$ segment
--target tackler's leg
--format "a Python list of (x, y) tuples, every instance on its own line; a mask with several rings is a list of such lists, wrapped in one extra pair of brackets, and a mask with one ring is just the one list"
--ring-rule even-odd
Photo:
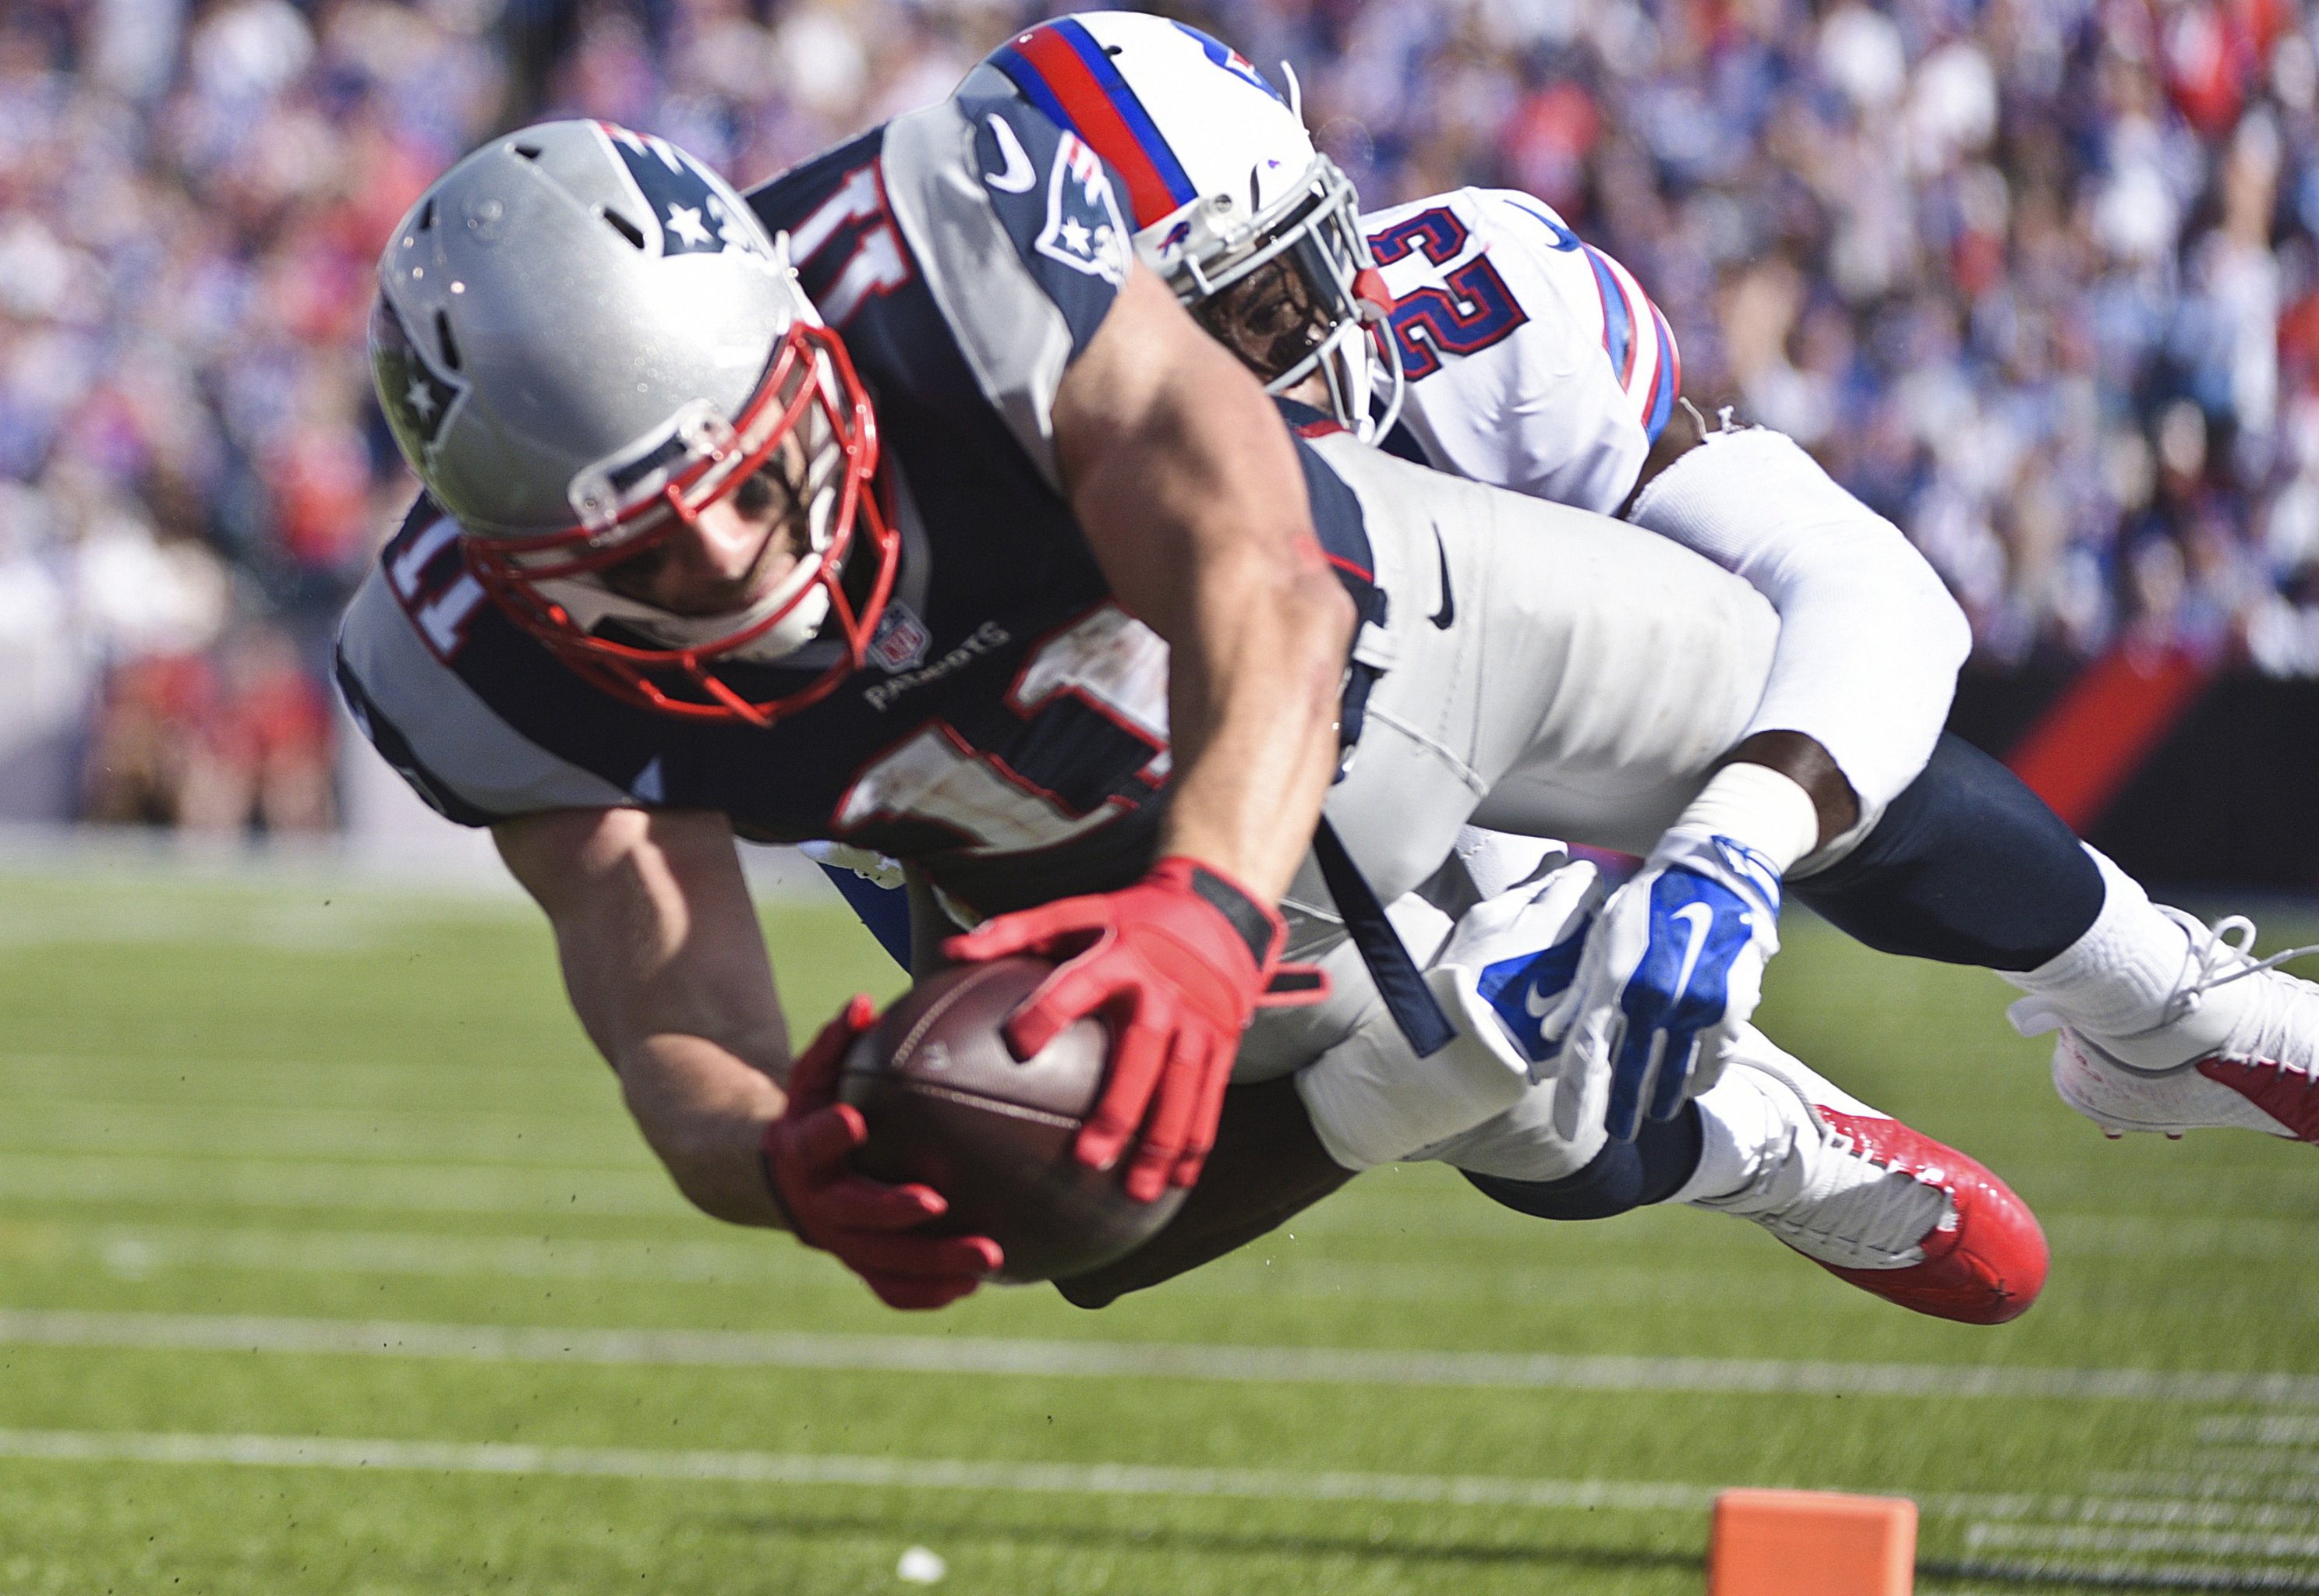
[(1863, 837), (1834, 864), (1816, 871), (1808, 859), (1789, 878), (1789, 891), (1836, 927), (1877, 951), (2003, 970), (2025, 970), (2042, 965), (2078, 942), (2093, 924), (2106, 897), (2102, 873), (2064, 822), (2002, 764), (1953, 735), (1942, 735), (1924, 772), (1890, 804)]
[(2080, 843), (2061, 819), (2005, 767), (1954, 736), (1943, 737), (1926, 770), (1851, 851), (1827, 870), (1792, 878), (1792, 893), (1856, 939), (1882, 951), (1991, 968), (2028, 994), (2010, 1012), (2024, 1034), (2059, 1031), (2052, 1069), (2062, 1097), (2112, 1134), (2227, 1126), (2319, 1142), (2319, 988), (2269, 967), (2290, 954), (2252, 957), (2254, 925), (2237, 915), (2209, 925), (2180, 910), (2153, 903), (2141, 886), (2100, 853)]
[(1484, 1195), (1529, 1215), (1560, 1220), (1605, 1219), (1653, 1203), (1674, 1202), (1746, 1219), (1843, 1280), (1914, 1312), (1963, 1322), (1993, 1325), (2017, 1317), (2033, 1303), (2047, 1274), (2048, 1249), (2032, 1211), (1999, 1179), (1972, 1159), (1849, 1096), (1749, 1027), (1729, 1051), (1718, 1081), (1670, 1122), (1647, 1121), (1633, 1143), (1593, 1138), (1593, 1155), (1566, 1174), (1575, 1150), (1555, 1145), (1548, 1094), (1429, 1154), (1457, 1165)]

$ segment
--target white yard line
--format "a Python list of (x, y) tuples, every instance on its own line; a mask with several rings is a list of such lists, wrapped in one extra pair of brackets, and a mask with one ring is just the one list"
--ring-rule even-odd
[(2319, 1407), (2319, 1376), (2152, 1371), (1355, 1349), (959, 1337), (519, 1327), (250, 1316), (0, 1310), (0, 1345), (418, 1357), (469, 1361), (752, 1367), (1036, 1377), (1163, 1378), (1241, 1383), (1746, 1394), (1804, 1394), (2178, 1402), (2241, 1402)]
[(2261, 1477), (2274, 1483), (2286, 1480), (2319, 1481), (2319, 1448), (2244, 1447), (2166, 1447), (2151, 1451), (2143, 1461), (2156, 1466), (2171, 1466), (2210, 1476), (2228, 1475)]
[(2238, 1416), (2210, 1419), (2199, 1425), (2198, 1438), (2206, 1443), (2252, 1443), (2268, 1446), (2319, 1445), (2319, 1417)]
[(190, 1204), (272, 1209), (342, 1209), (365, 1212), (542, 1213), (555, 1212), (598, 1216), (678, 1217), (689, 1212), (663, 1174), (650, 1170), (382, 1162), (358, 1164), (231, 1159), (210, 1160), (11, 1153), (0, 1160), (0, 1200), (69, 1204), (146, 1203), (181, 1210)]
[(1923, 1561), (1917, 1570), (1920, 1578), (2004, 1580), (2009, 1582), (2007, 1591), (1956, 1591), (1953, 1596), (2018, 1596), (2019, 1586), (2065, 1584), (2079, 1588), (2245, 1592), (2319, 1592), (2319, 1576), (2305, 1566), (2233, 1565), (2200, 1563), (2140, 1564), (2118, 1561), (2089, 1563), (2032, 1557), (2025, 1559), (1967, 1559), (1953, 1562)]
[(2175, 1528), (2126, 1529), (2079, 1526), (2045, 1526), (1975, 1523), (1968, 1527), (1966, 1543), (1972, 1550), (1999, 1549), (2151, 1555), (2191, 1555), (2210, 1557), (2240, 1557), (2319, 1559), (2319, 1534), (2287, 1534)]
[[(502, 1273), (533, 1278), (663, 1280), (703, 1284), (758, 1284), (771, 1278), (835, 1287), (844, 1283), (841, 1272), (810, 1262), (796, 1249), (756, 1236), (728, 1241), (609, 1240), (582, 1238), (197, 1226), (128, 1226), (41, 1222), (17, 1246), (51, 1256), (66, 1248), (93, 1258), (111, 1272), (135, 1278), (167, 1269), (226, 1268), (326, 1274), (383, 1273), (451, 1278)], [(1637, 1267), (1583, 1265), (1525, 1269), (1380, 1262), (1294, 1256), (1294, 1240), (1283, 1238), (1270, 1257), (1255, 1249), (1171, 1283), (1170, 1294), (1290, 1297), (1331, 1302), (1417, 1302), (1566, 1303), (1576, 1293), (1624, 1304), (1695, 1294), (1697, 1284), (1683, 1274)], [(1824, 1289), (1818, 1277), (1800, 1269), (1728, 1278), (1746, 1287), (1749, 1303), (1767, 1306)]]
[(1312, 1472), (788, 1454), (211, 1434), (0, 1429), (0, 1457), (57, 1462), (106, 1462), (570, 1476), (1109, 1495), (1391, 1502), (1662, 1512), (1703, 1510), (1712, 1501), (1713, 1488), (1697, 1485), (1331, 1471)]
[(109, 1227), (66, 1231), (74, 1248), (94, 1256), (111, 1273), (137, 1279), (163, 1269), (223, 1268), (312, 1273), (379, 1273), (442, 1277), (474, 1276), (573, 1280), (648, 1280), (701, 1284), (760, 1285), (777, 1279), (786, 1287), (846, 1286), (843, 1272), (824, 1270), (793, 1247), (770, 1245), (762, 1238), (738, 1243), (429, 1234), (426, 1233), (179, 1227)]
[[(582, 1477), (1069, 1494), (1507, 1507), (1552, 1510), (1620, 1510), (1658, 1514), (1705, 1511), (1720, 1487), (1682, 1483), (1569, 1480), (1339, 1470), (1308, 1471), (955, 1459), (909, 1459), (863, 1456), (544, 1446), (510, 1443), (224, 1434), (0, 1429), (0, 1458), (53, 1463), (120, 1463)], [(2008, 1504), (2013, 1498), (1935, 1495), (1921, 1503), (1929, 1515), (1946, 1516)]]
[(2319, 1480), (2305, 1479), (2286, 1480), (2253, 1474), (2219, 1474), (2211, 1469), (2146, 1469), (2103, 1471), (2089, 1476), (2089, 1485), (2100, 1492), (2206, 1500), (2232, 1500), (2256, 1496), (2271, 1501), (2319, 1502)]

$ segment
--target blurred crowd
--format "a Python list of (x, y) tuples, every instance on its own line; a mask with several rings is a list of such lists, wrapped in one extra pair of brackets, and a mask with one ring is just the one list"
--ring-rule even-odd
[[(1633, 269), (1676, 327), (1690, 393), (1789, 430), (1917, 541), (1971, 611), (1983, 667), (2064, 668), (2125, 643), (2278, 674), (2319, 674), (2319, 74), (2310, 19), (2289, 0), (1200, 0), (1164, 8), (1218, 32), (1263, 66), (1293, 65), (1315, 134), (1377, 205), (1473, 182), (1530, 189)], [(426, 181), (492, 131), (547, 113), (594, 115), (669, 135), (745, 184), (881, 118), (942, 96), (984, 50), (1050, 5), (965, 0), (13, 0), (0, 10), (0, 818), (59, 812), (229, 830), (330, 825), (334, 734), (324, 685), (334, 614), (411, 489), (370, 401), (361, 345), (376, 250)]]

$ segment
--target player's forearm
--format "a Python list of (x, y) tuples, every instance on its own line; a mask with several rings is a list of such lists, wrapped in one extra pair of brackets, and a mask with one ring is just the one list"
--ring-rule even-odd
[(1755, 764), (1774, 771), (1797, 784), (1810, 800), (1817, 820), (1815, 849), (1826, 846), (1858, 823), (1861, 812), (1858, 798), (1844, 773), (1824, 746), (1802, 732), (1773, 731), (1754, 734), (1734, 747), (1724, 762)]
[(612, 1059), (627, 1106), (647, 1142), (686, 1198), (708, 1215), (731, 1222), (779, 1228), (782, 1222), (765, 1186), (759, 1153), (765, 1128), (781, 1111), (785, 1097), (767, 1075), (714, 1042), (696, 1035), (660, 1034), (638, 1039)]
[(724, 817), (713, 814), (613, 809), (550, 813), (501, 824), (493, 833), (502, 858), (547, 914), (574, 1014), (618, 1079), (640, 1130), (688, 1198), (715, 1217), (756, 1225), (776, 1222), (756, 1157), (764, 1126), (781, 1111), (790, 1044), (762, 942)]
[(1337, 760), (1337, 701), (1349, 630), (1350, 605), (1323, 567), (1318, 583), (1283, 582), (1253, 597), (1242, 590), (1205, 615), (1191, 646), (1178, 645), (1172, 659), (1171, 723), (1178, 772), (1161, 851), (1208, 861), (1269, 900), (1284, 891), (1308, 844)]
[(1267, 897), (1284, 889), (1308, 842), (1333, 765), (1337, 697), (1355, 620), (1352, 606), (1320, 552), (1295, 445), (1270, 401), (1228, 354), (1191, 323), (1156, 279), (1139, 273), (1057, 395), (1057, 452), (1080, 524), (1123, 605), (1169, 641), (1174, 790), (1164, 848), (1201, 859)]
[[(1878, 807), (1896, 796), (1922, 770), (1942, 729), (1971, 637), (1964, 616), (1933, 569), (1895, 526), (1855, 499), (1786, 437), (1759, 427), (1715, 431), (1662, 458), (1629, 508), (1630, 518), (1707, 556), (1750, 582), (1780, 614), (1780, 637), (1751, 730), (1808, 739), (1840, 773), (1857, 807)], [(1684, 415), (1660, 443), (1692, 428)]]

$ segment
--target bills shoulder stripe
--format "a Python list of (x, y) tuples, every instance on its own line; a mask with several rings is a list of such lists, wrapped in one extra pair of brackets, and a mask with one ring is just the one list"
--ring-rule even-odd
[(1671, 417), (1672, 409), (1681, 389), (1681, 365), (1679, 347), (1663, 314), (1654, 303), (1650, 308), (1658, 347), (1658, 368), (1648, 409), (1644, 419), (1644, 429), (1655, 444)]
[(1132, 91), (1097, 43), (1078, 23), (1064, 19), (1022, 34), (993, 58), (999, 68), (1034, 104), (1064, 127), (1077, 131), (1117, 170), (1128, 185), (1136, 229), (1146, 227), (1196, 197), (1194, 187)]
[(1622, 387), (1628, 384), (1631, 377), (1637, 341), (1633, 321), (1623, 289), (1613, 274), (1610, 259), (1590, 245), (1581, 246), (1593, 272), (1601, 302), (1604, 324), (1604, 347)]
[(1621, 379), (1630, 394), (1638, 398), (1647, 392), (1658, 368), (1660, 351), (1654, 326), (1656, 312), (1652, 302), (1630, 273), (1618, 260), (1606, 255), (1602, 257), (1623, 300), (1632, 339)]

